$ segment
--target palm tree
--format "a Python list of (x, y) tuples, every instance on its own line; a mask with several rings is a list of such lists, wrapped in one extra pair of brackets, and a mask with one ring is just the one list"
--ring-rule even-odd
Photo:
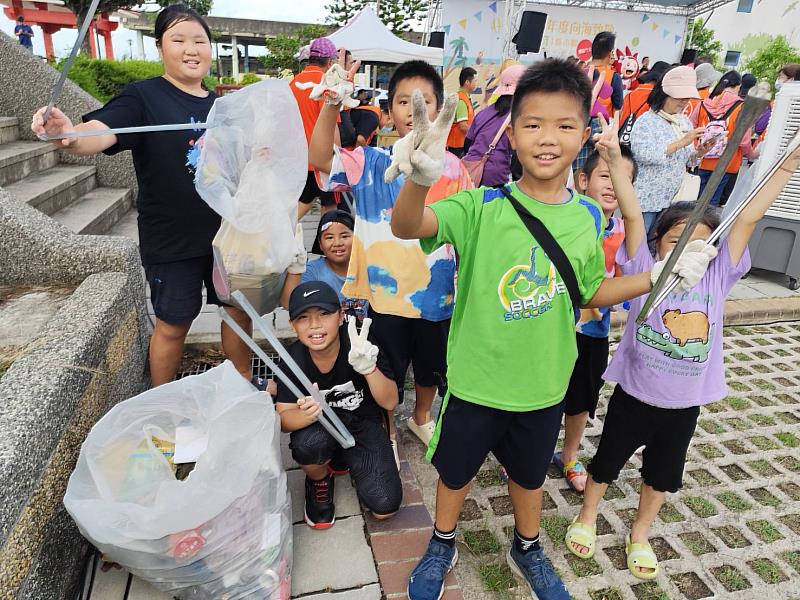
[(469, 47), (464, 37), (463, 36), (450, 40), (449, 44), (454, 52), (449, 59), (448, 63), (444, 70), (444, 74), (443, 78), (446, 79), (452, 69), (453, 64), (456, 58), (460, 58), (460, 64), (464, 65), (466, 62), (464, 55), (464, 51), (468, 51)]

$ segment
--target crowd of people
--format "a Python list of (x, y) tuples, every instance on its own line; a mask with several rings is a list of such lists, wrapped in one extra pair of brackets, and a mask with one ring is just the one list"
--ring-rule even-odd
[[(596, 37), (590, 64), (557, 59), (504, 69), (490, 105), (478, 111), (471, 102), (476, 70), (461, 71), (459, 95), (447, 97), (439, 71), (423, 61), (408, 61), (393, 70), (385, 106), (370, 106), (365, 93), (349, 111), (341, 106), (353, 94), (358, 61), (324, 37), (311, 42), (308, 65), (291, 81), (309, 146), (306, 186), (297, 205), (301, 219), (317, 198), (323, 211), (309, 263), (306, 247), (298, 247), (282, 284), (281, 299), (297, 337), (290, 354), (355, 437), (355, 447), (344, 450), (318, 422), (321, 406), (310, 397), (296, 398), (284, 383), (254, 382), (271, 393), (293, 456), (306, 474), (305, 522), (317, 530), (335, 525), (334, 477), (350, 473), (360, 502), (379, 519), (391, 518), (402, 505), (394, 412), (404, 397), (407, 370), (413, 367), (416, 403), (406, 426), (422, 443), (439, 474), (434, 528), (427, 551), (410, 576), (407, 593), (412, 600), (437, 600), (457, 559), (456, 527), (470, 484), (490, 452), (502, 464), (514, 510), (515, 528), (507, 563), (539, 599), (568, 599), (570, 594), (546, 557), (539, 539), (542, 487), (552, 461), (584, 500), (563, 541), (569, 551), (586, 560), (595, 554), (597, 506), (634, 451), (644, 445), (640, 505), (626, 542), (627, 566), (638, 579), (656, 578), (660, 567), (647, 537), (666, 493), (680, 490), (685, 459), (701, 406), (725, 398), (722, 337), (724, 297), (750, 267), (747, 245), (755, 226), (800, 164), (800, 153), (778, 172), (746, 208), (718, 248), (704, 242), (720, 223), (717, 206), (709, 207), (675, 267), (682, 283), (642, 325), (635, 319), (695, 206), (679, 194), (692, 167), (706, 183), (740, 110), (742, 77), (734, 71), (719, 75), (709, 63), (677, 67), (658, 61), (641, 75), (640, 87), (625, 95), (610, 62), (615, 36), (605, 31)], [(200, 131), (66, 138), (53, 143), (73, 154), (132, 152), (139, 186), (137, 203), (141, 253), (157, 320), (149, 348), (153, 386), (175, 378), (185, 337), (203, 302), (222, 305), (211, 282), (211, 242), (221, 220), (196, 193), (185, 155), (201, 135)], [(211, 63), (210, 34), (204, 20), (190, 8), (176, 4), (161, 11), (154, 27), (165, 75), (131, 85), (76, 126), (57, 108), (44, 123), (43, 108), (33, 116), (32, 131), (53, 136), (76, 131), (205, 120), (215, 97), (201, 82)], [(597, 452), (586, 466), (577, 458), (587, 420), (594, 417), (605, 380), (615, 382)], [(249, 352), (223, 324), (223, 348), (245, 378), (251, 379)], [(626, 305), (631, 312), (619, 347), (609, 365), (610, 312)], [(727, 172), (734, 177), (743, 159), (755, 156), (758, 131), (744, 140)], [(374, 134), (391, 123), (400, 138), (392, 147), (377, 147)], [(797, 64), (783, 67), (776, 86), (798, 75)], [(247, 331), (249, 318), (234, 306), (224, 307)], [(564, 447), (554, 454), (562, 420), (566, 423)], [(437, 419), (431, 412), (437, 393), (443, 398)]]

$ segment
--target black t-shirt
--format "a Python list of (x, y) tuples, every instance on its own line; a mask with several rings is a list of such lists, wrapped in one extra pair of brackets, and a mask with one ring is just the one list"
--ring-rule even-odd
[[(306, 346), (298, 340), (288, 348), (288, 352), (312, 383), (316, 383), (327, 403), (337, 412), (347, 412), (372, 421), (382, 421), (386, 411), (376, 403), (365, 377), (356, 372), (348, 362), (350, 344), (347, 332), (347, 326), (343, 325), (339, 330), (340, 342), (340, 350), (336, 361), (330, 372), (322, 374), (314, 363)], [(278, 379), (278, 389), (275, 402), (296, 404), (297, 399), (284, 383)], [(389, 379), (394, 379), (390, 366), (383, 352), (378, 353), (377, 368)], [(289, 368), (280, 365), (281, 369), (290, 377), (301, 391), (305, 391)]]
[[(193, 184), (197, 151), (194, 144), (203, 134), (202, 130), (178, 131), (119, 135), (116, 144), (105, 151), (109, 156), (128, 149), (132, 151), (139, 189), (137, 199), (140, 251), (143, 264), (154, 264), (212, 255), (211, 242), (221, 223), (220, 217), (198, 195)], [(127, 85), (118, 95), (101, 108), (83, 116), (84, 121), (99, 120), (111, 128), (183, 123), (205, 121), (216, 97), (212, 92), (203, 99), (181, 91), (161, 76)]]
[[(379, 119), (375, 112), (368, 109), (354, 109), (350, 111), (352, 120), (356, 135), (362, 135), (367, 141), (375, 133), (379, 126)], [(373, 138), (369, 145), (375, 145), (371, 142), (376, 142), (377, 138)]]

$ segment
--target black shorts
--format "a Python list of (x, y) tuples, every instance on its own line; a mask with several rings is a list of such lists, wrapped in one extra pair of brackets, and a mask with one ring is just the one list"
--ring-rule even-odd
[(436, 468), (443, 484), (450, 489), (461, 489), (474, 478), (490, 451), (505, 468), (510, 479), (525, 489), (534, 490), (542, 487), (552, 458), (560, 428), (564, 406), (563, 402), (547, 408), (525, 412), (505, 411), (468, 402), (449, 394), (444, 403), (437, 427), (439, 431), (439, 440), (431, 461)]
[(446, 388), (446, 353), (450, 319), (436, 322), (418, 318), (411, 318), (377, 313), (370, 308), (368, 316), (373, 320), (370, 331), (378, 345), (389, 361), (398, 387), (400, 402), (402, 402), (406, 374), (409, 364), (413, 365), (415, 383), (422, 387), (437, 386), (442, 397)]
[(642, 457), (643, 466), (640, 470), (644, 483), (661, 492), (677, 492), (682, 486), (682, 480), (687, 451), (695, 429), (700, 409), (696, 407), (680, 409), (665, 409), (643, 403), (627, 393), (618, 384), (611, 397), (598, 450), (586, 468), (596, 482), (610, 484), (616, 480), (625, 464), (639, 447), (645, 446)]
[(320, 190), (316, 180), (314, 171), (308, 171), (307, 180), (299, 200), (300, 203), (307, 204), (311, 203), (315, 198), (319, 198), (322, 206), (331, 206), (336, 204), (334, 192), (324, 191)]
[(318, 422), (290, 434), (290, 447), (294, 460), (301, 465), (318, 465), (327, 464), (335, 455), (338, 463), (343, 462), (349, 467), (359, 501), (375, 514), (387, 515), (398, 511), (402, 500), (402, 486), (388, 434), (379, 422), (370, 421), (342, 411), (336, 412), (357, 443), (353, 448), (345, 449)]
[(199, 314), (203, 305), (202, 289), (206, 288), (206, 303), (221, 306), (226, 305), (217, 297), (212, 280), (213, 258), (210, 256), (194, 258), (171, 262), (152, 264), (144, 266), (147, 281), (150, 287), (152, 305), (157, 318), (171, 325), (180, 325), (192, 322)]
[(594, 418), (600, 391), (603, 385), (602, 376), (608, 364), (609, 348), (608, 338), (596, 338), (576, 332), (578, 356), (565, 396), (565, 415), (572, 416), (588, 411), (590, 418)]

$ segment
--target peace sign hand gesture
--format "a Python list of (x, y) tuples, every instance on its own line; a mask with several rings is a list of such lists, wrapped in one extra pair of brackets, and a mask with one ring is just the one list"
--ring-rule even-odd
[(361, 64), (360, 60), (355, 60), (349, 70), (345, 69), (345, 52), (341, 51), (338, 62), (333, 64), (324, 75), (320, 83), (315, 84), (311, 82), (303, 83), (298, 82), (294, 84), (300, 89), (306, 89), (311, 88), (310, 99), (315, 100), (322, 98), (327, 105), (338, 106), (343, 104), (347, 107), (351, 108), (359, 105), (359, 101), (353, 98), (354, 86), (353, 79)]
[(611, 124), (607, 122), (603, 115), (599, 115), (601, 129), (601, 133), (594, 134), (593, 139), (595, 148), (600, 156), (609, 166), (622, 156), (619, 141), (619, 132), (616, 120), (612, 119)]
[(355, 371), (362, 375), (368, 375), (375, 371), (379, 349), (367, 339), (371, 323), (371, 318), (365, 318), (362, 325), (360, 334), (357, 330), (356, 323), (356, 318), (352, 316), (348, 316), (348, 335), (350, 343), (350, 350), (348, 354), (348, 361)]
[(442, 109), (437, 118), (432, 122), (428, 119), (427, 108), (421, 91), (417, 89), (412, 93), (413, 117), (413, 131), (394, 144), (391, 164), (385, 173), (385, 182), (391, 182), (403, 173), (420, 186), (429, 187), (438, 181), (444, 169), (444, 159), (447, 138), (452, 125), (458, 100), (455, 94), (447, 96)]

